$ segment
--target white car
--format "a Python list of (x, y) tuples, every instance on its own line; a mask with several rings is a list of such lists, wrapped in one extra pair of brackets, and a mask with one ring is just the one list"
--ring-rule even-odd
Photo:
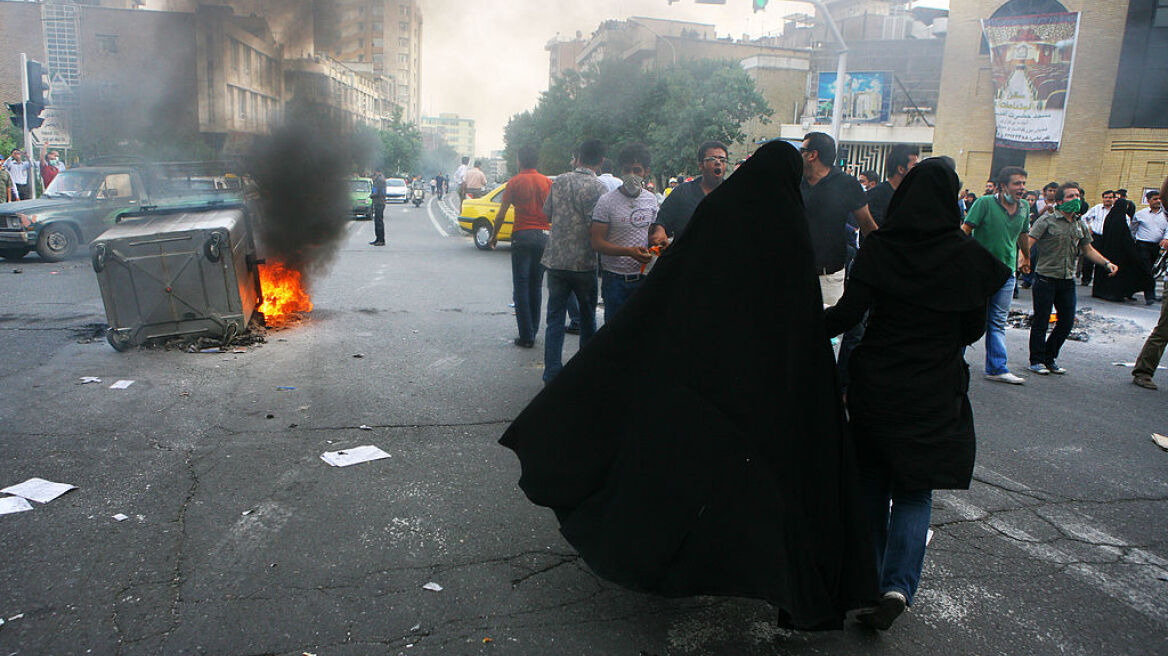
[(386, 181), (386, 202), (399, 202), (403, 204), (407, 204), (409, 197), (409, 190), (406, 180), (402, 178), (388, 178)]

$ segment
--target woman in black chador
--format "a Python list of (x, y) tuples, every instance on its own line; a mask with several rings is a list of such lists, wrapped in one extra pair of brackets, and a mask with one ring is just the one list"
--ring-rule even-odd
[(982, 337), (986, 324), (987, 300), (1011, 273), (985, 249), (960, 230), (961, 216), (954, 201), (961, 186), (953, 169), (937, 158), (918, 164), (904, 179), (891, 201), (885, 226), (868, 236), (853, 265), (849, 285), (839, 303), (826, 311), (827, 335), (837, 335), (859, 321), (866, 310), (870, 312), (864, 339), (851, 357), (847, 405), (860, 465), (860, 486), (870, 525), (882, 598), (875, 608), (859, 616), (862, 622), (885, 630), (913, 599), (920, 578), (934, 489), (968, 489), (975, 457), (974, 425), (968, 393), (969, 371), (961, 349)]
[(640, 289), (512, 424), (500, 442), (517, 453), (522, 466), (521, 488), (534, 503), (554, 509), (564, 535), (597, 574), (627, 587), (668, 596), (727, 595), (764, 599), (778, 607), (782, 625), (804, 629), (838, 628), (846, 611), (876, 601), (875, 570), (854, 488), (855, 466), (834, 374), (833, 354), (824, 334), (822, 304), (799, 188), (802, 160), (790, 144), (767, 144), (699, 205), (685, 234), (666, 250)]
[(1092, 245), (1106, 258), (1118, 266), (1118, 272), (1113, 276), (1100, 275), (1094, 277), (1092, 296), (1100, 299), (1117, 302), (1123, 302), (1137, 292), (1148, 289), (1151, 285), (1152, 269), (1146, 258), (1138, 251), (1128, 223), (1128, 217), (1123, 208), (1117, 203), (1107, 215), (1101, 242)]

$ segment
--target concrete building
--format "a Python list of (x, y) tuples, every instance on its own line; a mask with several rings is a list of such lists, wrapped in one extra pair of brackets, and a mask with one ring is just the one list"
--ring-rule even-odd
[(385, 88), (375, 76), (355, 71), (327, 56), (319, 55), (311, 58), (288, 60), (284, 63), (288, 103), (297, 105), (297, 109), (307, 109), (313, 117), (327, 116), (332, 124), (347, 128), (363, 125), (376, 129), (383, 129), (385, 120), (392, 114), (389, 100), (382, 96)]
[(417, 122), (420, 116), (420, 61), (423, 17), (418, 0), (330, 0), (331, 10), (326, 16), (318, 15), (322, 23), (317, 30), (317, 46), (319, 51), (343, 62), (372, 63), (373, 72), (393, 77), (395, 81), (395, 101), (403, 107), (405, 120)]
[[(936, 126), (935, 152), (952, 155), (967, 186), (975, 187), (1005, 165), (1021, 165), (1029, 171), (1029, 187), (1036, 188), (1049, 181), (1075, 180), (1083, 184), (1092, 203), (1104, 189), (1127, 188), (1134, 201), (1143, 188), (1158, 188), (1168, 173), (1168, 111), (1164, 111), (1168, 90), (1168, 3), (1158, 0), (1112, 0), (1105, 2), (1082, 0), (970, 0), (952, 4)], [(981, 19), (1059, 12), (1081, 12), (1069, 91), (1065, 98), (1065, 130), (1057, 150), (1023, 150), (996, 145), (994, 103), (995, 89), (989, 52), (982, 39)]]
[(425, 139), (428, 134), (441, 139), (448, 145), (456, 151), (459, 157), (467, 156), (474, 159), (476, 146), (475, 123), (473, 119), (465, 118), (453, 113), (441, 113), (437, 116), (422, 116), (420, 126)]
[(576, 60), (586, 43), (582, 36), (582, 32), (577, 31), (575, 39), (561, 39), (559, 35), (549, 40), (544, 49), (549, 52), (549, 85), (557, 78), (565, 72), (571, 70), (576, 70)]

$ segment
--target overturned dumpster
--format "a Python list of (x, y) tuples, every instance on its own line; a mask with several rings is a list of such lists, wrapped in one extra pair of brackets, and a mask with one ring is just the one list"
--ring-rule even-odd
[(247, 328), (261, 294), (255, 245), (244, 203), (216, 203), (207, 205), (148, 210), (125, 217), (90, 244), (91, 261), (98, 280), (109, 326), (106, 339), (117, 350), (122, 351), (158, 339), (187, 336), (218, 338), (226, 345)]

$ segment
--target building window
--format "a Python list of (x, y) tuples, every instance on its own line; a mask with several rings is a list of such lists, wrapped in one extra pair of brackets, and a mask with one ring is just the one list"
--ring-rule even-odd
[(403, 54), (398, 54), (398, 62), (402, 64), (408, 64), (409, 60), (408, 54), (401, 53)]
[(1168, 0), (1130, 0), (1120, 54), (1109, 124), (1110, 128), (1168, 128), (1168, 112), (1164, 112), (1164, 98), (1168, 97)]
[(118, 39), (117, 35), (107, 35), (97, 34), (96, 36), (98, 48), (100, 54), (116, 54), (118, 51)]
[(381, 32), (383, 29), (383, 23), (379, 22), (371, 22), (371, 30), (375, 32)]
[(399, 29), (404, 32), (409, 32), (410, 27), (408, 22), (400, 22), (399, 25)]
[(403, 4), (399, 6), (400, 14), (405, 17), (408, 17), (410, 13), (410, 8), (408, 4)]

